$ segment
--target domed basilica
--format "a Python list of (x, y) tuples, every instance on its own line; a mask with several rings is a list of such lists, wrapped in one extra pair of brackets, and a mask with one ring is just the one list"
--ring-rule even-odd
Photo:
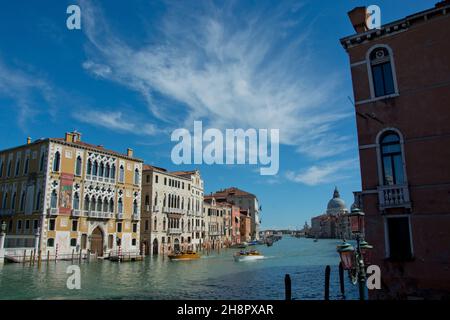
[(351, 237), (350, 227), (348, 217), (348, 210), (343, 199), (340, 198), (340, 194), (337, 187), (335, 188), (332, 199), (329, 200), (326, 211), (324, 214), (311, 218), (311, 225), (310, 236), (317, 238), (329, 238), (350, 239)]

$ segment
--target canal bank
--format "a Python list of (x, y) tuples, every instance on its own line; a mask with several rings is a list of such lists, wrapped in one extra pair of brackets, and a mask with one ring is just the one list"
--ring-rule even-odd
[[(256, 247), (265, 255), (266, 259), (250, 262), (235, 262), (232, 256), (236, 250), (230, 249), (217, 252), (194, 261), (181, 261), (175, 262), (163, 257), (147, 257), (143, 262), (115, 263), (107, 261), (99, 261), (83, 262), (79, 265), (81, 274), (81, 290), (70, 290), (66, 288), (67, 269), (72, 263), (68, 261), (60, 261), (56, 263), (42, 264), (41, 268), (18, 264), (6, 264), (0, 267), (0, 299), (284, 299), (284, 275), (290, 273), (292, 280), (292, 298), (297, 299), (323, 299), (324, 289), (325, 265), (331, 265), (330, 299), (341, 299), (339, 292), (338, 267), (339, 257), (335, 250), (339, 240), (320, 240), (316, 242), (310, 239), (285, 237), (271, 247), (261, 246)], [(346, 278), (347, 299), (356, 299), (358, 293)]]

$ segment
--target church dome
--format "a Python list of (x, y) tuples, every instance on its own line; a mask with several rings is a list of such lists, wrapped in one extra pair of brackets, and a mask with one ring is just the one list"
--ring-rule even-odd
[(345, 203), (340, 197), (339, 191), (338, 191), (337, 187), (336, 187), (333, 194), (333, 198), (328, 202), (327, 209), (327, 213), (334, 214), (332, 213), (337, 213), (342, 210), (343, 211), (347, 211)]

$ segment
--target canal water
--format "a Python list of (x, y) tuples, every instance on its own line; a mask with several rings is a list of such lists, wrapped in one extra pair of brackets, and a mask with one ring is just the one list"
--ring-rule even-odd
[[(68, 290), (66, 284), (69, 275), (65, 272), (72, 262), (64, 261), (42, 263), (41, 269), (19, 264), (10, 264), (0, 265), (0, 299), (250, 299), (284, 299), (284, 275), (290, 273), (292, 281), (292, 298), (300, 300), (322, 300), (324, 295), (325, 265), (331, 265), (330, 299), (342, 299), (339, 288), (338, 266), (339, 258), (336, 252), (337, 240), (320, 240), (316, 243), (311, 239), (285, 237), (271, 247), (255, 246), (267, 257), (262, 260), (243, 262), (235, 262), (232, 256), (236, 249), (228, 249), (202, 256), (198, 261), (173, 261), (160, 257), (147, 257), (144, 261), (119, 263), (107, 261), (89, 262), (82, 262), (80, 266), (81, 274), (81, 290)], [(357, 299), (357, 288), (350, 283), (346, 274), (346, 300)]]

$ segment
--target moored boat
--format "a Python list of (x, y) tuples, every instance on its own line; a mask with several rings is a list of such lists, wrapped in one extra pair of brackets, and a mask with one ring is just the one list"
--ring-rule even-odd
[(170, 254), (167, 256), (173, 261), (179, 261), (184, 260), (182, 261), (191, 260), (195, 260), (200, 258), (200, 255), (196, 252), (191, 251), (187, 251), (185, 252), (181, 252)]
[(252, 250), (248, 251), (241, 251), (235, 254), (234, 257), (235, 261), (239, 262), (240, 261), (249, 261), (263, 259), (264, 257), (261, 253), (256, 250)]

